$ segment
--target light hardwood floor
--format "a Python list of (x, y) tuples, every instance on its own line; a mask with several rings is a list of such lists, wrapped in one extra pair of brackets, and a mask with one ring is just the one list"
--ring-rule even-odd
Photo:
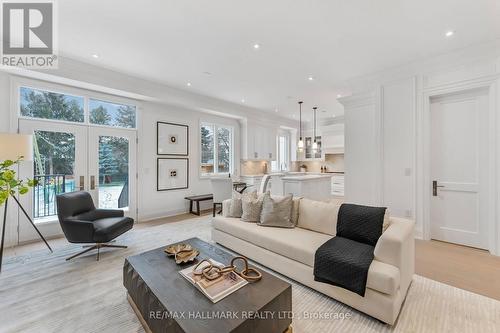
[[(447, 284), (492, 298), (500, 300), (500, 257), (491, 256), (487, 251), (436, 241), (428, 241), (416, 240), (416, 274)], [(16, 256), (28, 253), (35, 250), (44, 249), (45, 245), (41, 242), (37, 242), (12, 248), (6, 250), (5, 256)], [(159, 224), (175, 222), (186, 220), (195, 217), (189, 214), (182, 214), (177, 216), (136, 224), (135, 228), (145, 228)], [(49, 240), (53, 248), (65, 246), (68, 242), (63, 238)], [(211, 210), (202, 212), (202, 216), (211, 214)]]
[(443, 242), (437, 241), (430, 241), (416, 240), (416, 273), (425, 277), (492, 298), (500, 300), (500, 257), (490, 255), (487, 251)]

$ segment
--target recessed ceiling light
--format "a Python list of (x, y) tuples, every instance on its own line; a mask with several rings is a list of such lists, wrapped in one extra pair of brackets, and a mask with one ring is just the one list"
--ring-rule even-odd
[(241, 99), (241, 102), (244, 103), (245, 103), (245, 99)]
[(337, 94), (337, 98), (341, 98), (343, 96), (341, 94)]
[(294, 119), (296, 117), (294, 113), (292, 116)]
[(260, 48), (260, 44), (256, 43), (253, 45), (254, 49), (259, 49)]
[(189, 82), (188, 81), (186, 85), (189, 87), (191, 86), (191, 83)]
[(337, 116), (334, 114), (333, 113), (332, 118), (335, 118)]
[(279, 111), (277, 107), (275, 110), (275, 112), (278, 112)]
[(98, 54), (93, 54), (92, 57), (96, 59), (100, 57), (99, 56)]
[(309, 81), (313, 81), (315, 79), (311, 76), (309, 76), (308, 79)]
[(448, 31), (445, 33), (446, 38), (447, 37), (450, 37), (454, 35), (454, 31), (452, 30)]

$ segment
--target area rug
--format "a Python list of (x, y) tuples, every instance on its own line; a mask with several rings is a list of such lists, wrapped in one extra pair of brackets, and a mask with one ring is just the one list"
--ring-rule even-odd
[[(210, 242), (211, 217), (201, 217), (173, 223), (158, 224), (134, 229), (119, 238), (119, 243), (129, 245), (127, 250), (104, 249), (100, 261), (96, 262), (93, 254), (67, 262), (63, 259), (80, 250), (80, 246), (69, 244), (60, 247), (52, 254), (40, 250), (26, 255), (7, 259), (0, 275), (0, 332), (143, 332), (142, 327), (126, 299), (126, 292), (122, 284), (122, 270), (124, 257), (196, 236)], [(298, 283), (287, 279), (292, 285), (294, 318), (293, 323), (294, 332), (458, 332), (484, 333), (500, 331), (500, 302), (492, 299), (415, 275), (401, 313), (395, 325), (389, 326)]]

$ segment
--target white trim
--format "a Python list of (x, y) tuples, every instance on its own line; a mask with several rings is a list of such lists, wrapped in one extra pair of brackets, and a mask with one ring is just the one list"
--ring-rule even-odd
[(460, 81), (454, 84), (449, 84), (434, 88), (421, 90), (421, 107), (417, 108), (417, 162), (416, 164), (419, 181), (417, 182), (418, 186), (416, 202), (417, 212), (417, 225), (422, 225), (422, 237), (425, 241), (430, 239), (430, 202), (431, 198), (430, 153), (430, 110), (431, 98), (446, 94), (457, 93), (480, 88), (487, 88), (489, 93), (489, 120), (490, 156), (497, 156), (490, 159), (489, 170), (490, 183), (495, 185), (491, 187), (488, 197), (490, 210), (488, 225), (490, 237), (489, 242), (489, 250), (491, 254), (500, 255), (500, 231), (498, 227), (498, 207), (500, 200), (497, 196), (500, 185), (499, 179), (497, 174), (499, 165), (498, 156), (500, 145), (499, 139), (497, 135), (497, 131), (500, 127), (497, 116), (499, 105), (497, 104), (498, 86), (499, 75), (494, 75), (477, 79)]
[[(199, 150), (199, 162), (198, 173), (200, 179), (208, 179), (212, 177), (218, 177), (227, 176), (230, 174), (234, 174), (235, 166), (235, 148), (234, 150), (235, 142), (235, 129), (233, 125), (224, 124), (211, 121), (204, 121), (200, 119), (198, 130), (199, 138), (197, 143)], [(214, 132), (214, 171), (218, 168), (217, 163), (218, 159), (217, 134), (217, 129), (222, 128), (230, 129), (231, 135), (230, 159), (229, 168), (229, 172), (215, 172), (206, 174), (201, 172), (203, 152), (201, 145), (201, 129), (203, 125), (209, 126), (213, 126)]]

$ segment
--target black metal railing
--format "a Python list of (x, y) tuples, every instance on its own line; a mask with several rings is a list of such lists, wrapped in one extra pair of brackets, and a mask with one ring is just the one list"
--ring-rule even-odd
[(34, 188), (33, 213), (33, 217), (37, 218), (57, 215), (56, 196), (59, 194), (65, 193), (67, 189), (66, 179), (66, 175), (60, 174), (53, 174), (51, 175), (35, 175), (33, 179), (37, 181), (37, 184)]

